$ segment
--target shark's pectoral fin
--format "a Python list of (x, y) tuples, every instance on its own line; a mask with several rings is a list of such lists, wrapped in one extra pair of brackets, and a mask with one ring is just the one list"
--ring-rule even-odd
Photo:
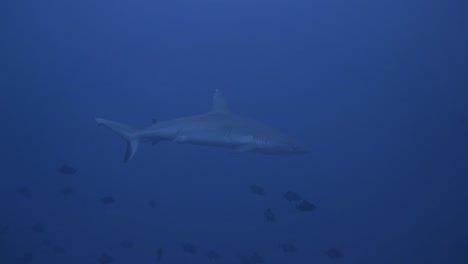
[(250, 145), (241, 145), (236, 147), (231, 151), (234, 153), (241, 153), (253, 151), (255, 148), (254, 146)]
[(152, 146), (154, 146), (160, 142), (162, 140), (153, 140), (151, 143)]
[(174, 137), (173, 142), (181, 144), (185, 142), (186, 142), (187, 138), (188, 137), (184, 135), (179, 132), (175, 138)]

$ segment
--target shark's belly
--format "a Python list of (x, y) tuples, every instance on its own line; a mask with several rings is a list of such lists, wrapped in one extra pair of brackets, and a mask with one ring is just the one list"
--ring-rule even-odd
[(190, 144), (222, 147), (235, 148), (250, 143), (252, 140), (252, 136), (248, 136), (249, 132), (239, 128), (237, 123), (230, 120), (219, 119), (212, 116), (201, 118), (190, 118), (162, 123), (155, 127), (154, 134), (161, 138), (182, 144)]
[(224, 147), (235, 147), (237, 144), (229, 137), (229, 133), (221, 131), (215, 131), (208, 129), (180, 129), (177, 133), (174, 139), (174, 142), (182, 144), (190, 144), (211, 146)]

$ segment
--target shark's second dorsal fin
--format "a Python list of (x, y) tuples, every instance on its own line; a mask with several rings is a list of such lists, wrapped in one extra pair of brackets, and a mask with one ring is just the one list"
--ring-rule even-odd
[(212, 113), (230, 113), (231, 111), (225, 97), (221, 91), (217, 89), (216, 89), (213, 96), (213, 100)]

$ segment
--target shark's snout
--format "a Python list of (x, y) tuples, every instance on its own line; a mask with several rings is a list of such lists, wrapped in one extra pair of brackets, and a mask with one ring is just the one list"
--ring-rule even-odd
[(297, 154), (306, 153), (310, 152), (309, 148), (302, 144), (297, 142), (297, 141), (289, 139), (282, 139), (284, 140), (272, 141), (267, 146), (264, 152), (268, 152), (274, 154)]

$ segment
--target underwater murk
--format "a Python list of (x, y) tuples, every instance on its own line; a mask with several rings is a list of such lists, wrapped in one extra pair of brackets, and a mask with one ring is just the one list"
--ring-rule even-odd
[(24, 1), (0, 1), (0, 112), (2, 144), (0, 154), (0, 264), (221, 263), (257, 264), (346, 263), (413, 264), (468, 263), (468, 154), (468, 40), (464, 1), (409, 0), (379, 1), (349, 0), (316, 1), (176, 0)]

